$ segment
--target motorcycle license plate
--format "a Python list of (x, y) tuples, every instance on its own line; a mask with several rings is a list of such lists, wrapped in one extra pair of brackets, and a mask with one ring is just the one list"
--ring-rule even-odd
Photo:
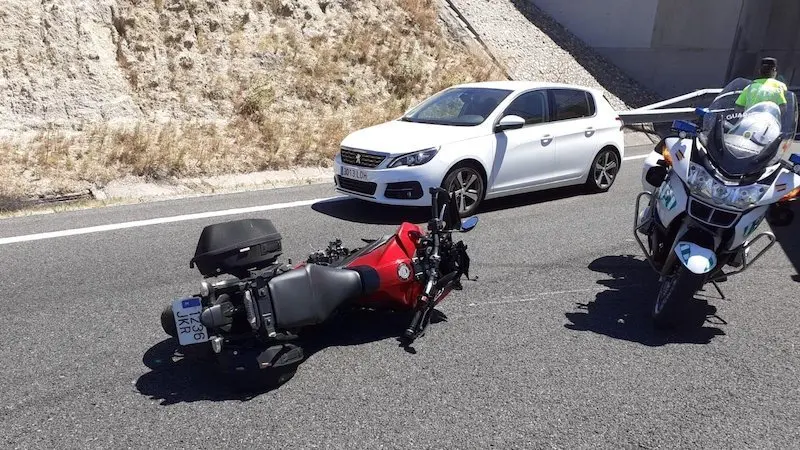
[(368, 176), (367, 171), (351, 167), (342, 166), (340, 170), (340, 174), (342, 177), (360, 180), (364, 181), (368, 180)]
[(201, 299), (197, 297), (186, 298), (174, 300), (172, 306), (173, 314), (177, 329), (179, 342), (183, 346), (197, 344), (207, 342), (210, 338), (207, 329), (200, 321), (200, 315), (202, 311), (202, 306)]

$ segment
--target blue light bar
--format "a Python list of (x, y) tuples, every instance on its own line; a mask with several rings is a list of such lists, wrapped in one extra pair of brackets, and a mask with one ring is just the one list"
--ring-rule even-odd
[(677, 120), (673, 122), (672, 128), (676, 130), (685, 132), (693, 135), (696, 131), (696, 126), (692, 123), (687, 121), (681, 120)]

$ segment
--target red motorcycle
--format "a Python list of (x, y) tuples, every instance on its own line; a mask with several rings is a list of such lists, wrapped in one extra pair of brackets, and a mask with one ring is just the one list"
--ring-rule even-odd
[(205, 279), (222, 277), (214, 282), (203, 280), (199, 294), (173, 301), (161, 314), (162, 329), (179, 343), (184, 350), (209, 349), (225, 373), (260, 373), (264, 369), (291, 368), (304, 359), (303, 347), (298, 339), (308, 328), (324, 323), (335, 314), (348, 308), (412, 312), (412, 319), (399, 338), (404, 346), (423, 336), (437, 305), (454, 290), (462, 290), (461, 275), (469, 277), (469, 258), (463, 241), (453, 242), (452, 232), (470, 232), (477, 224), (477, 217), (460, 219), (455, 196), (440, 188), (431, 188), (431, 215), (426, 231), (417, 225), (403, 222), (394, 234), (375, 240), (365, 240), (366, 246), (352, 250), (343, 247), (338, 239), (330, 243), (325, 250), (314, 253), (298, 265), (276, 263), (282, 252), (281, 236), (269, 219), (242, 219), (210, 225), (203, 229), (190, 265), (198, 269)]

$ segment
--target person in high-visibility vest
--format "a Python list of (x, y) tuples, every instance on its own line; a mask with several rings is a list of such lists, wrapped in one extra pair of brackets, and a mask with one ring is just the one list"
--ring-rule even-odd
[(736, 105), (746, 110), (758, 103), (765, 101), (771, 101), (780, 107), (783, 107), (786, 103), (785, 93), (789, 90), (784, 83), (776, 79), (777, 75), (777, 61), (775, 58), (767, 57), (762, 59), (760, 68), (759, 77), (743, 90), (736, 101)]

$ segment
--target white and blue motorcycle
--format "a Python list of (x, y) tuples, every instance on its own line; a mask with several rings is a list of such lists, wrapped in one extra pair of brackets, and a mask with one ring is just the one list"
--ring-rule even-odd
[[(767, 230), (751, 237), (765, 217), (772, 226), (788, 226), (794, 218), (787, 204), (800, 194), (800, 155), (789, 155), (798, 124), (797, 101), (793, 92), (786, 92), (787, 104), (779, 106), (771, 102), (761, 102), (743, 111), (735, 103), (739, 95), (752, 81), (739, 77), (727, 85), (708, 108), (697, 109), (697, 121), (674, 121), (672, 129), (676, 133), (663, 139), (645, 161), (642, 173), (643, 191), (637, 196), (634, 235), (651, 266), (660, 276), (660, 288), (652, 308), (652, 318), (658, 328), (669, 328), (683, 324), (690, 318), (689, 309), (696, 293), (707, 284), (712, 284), (724, 298), (718, 283), (747, 269), (775, 243), (775, 235)], [(768, 239), (766, 246), (753, 257), (749, 254), (753, 244), (762, 239)], [(643, 197), (649, 198), (646, 208), (640, 212), (640, 204)], [(737, 270), (725, 272), (727, 266)], [(646, 238), (646, 247), (640, 235)]]

